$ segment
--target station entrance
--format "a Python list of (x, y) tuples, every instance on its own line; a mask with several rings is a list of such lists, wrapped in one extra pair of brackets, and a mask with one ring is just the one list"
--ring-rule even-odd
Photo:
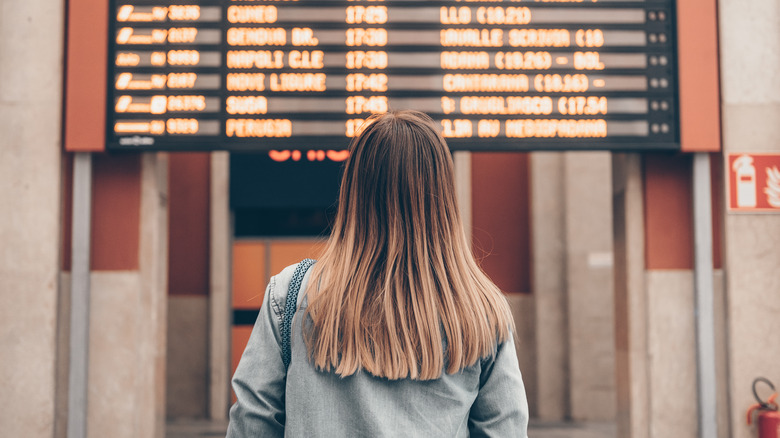
[(270, 153), (232, 154), (230, 160), (230, 206), (233, 220), (232, 257), (232, 277), (231, 376), (234, 371), (245, 347), (258, 314), (269, 279), (287, 266), (298, 262), (305, 258), (316, 258), (329, 234), (331, 224), (336, 212), (342, 161), (332, 154), (328, 155), (323, 151), (302, 152), (296, 151), (274, 151)]

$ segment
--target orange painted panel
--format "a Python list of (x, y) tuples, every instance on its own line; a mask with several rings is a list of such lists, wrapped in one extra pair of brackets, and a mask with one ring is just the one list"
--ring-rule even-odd
[[(231, 333), (231, 377), (234, 375), (241, 357), (250, 337), (253, 327), (252, 325), (247, 325), (245, 326), (233, 326)], [(231, 390), (232, 403), (235, 403), (236, 399), (235, 393)]]
[(324, 248), (325, 240), (302, 240), (290, 241), (280, 240), (270, 242), (271, 248), (270, 275), (276, 275), (283, 269), (288, 266), (297, 263), (306, 258), (311, 258), (316, 260)]
[(716, 0), (681, 0), (676, 2), (678, 15), (677, 26), (679, 77), (679, 89), (681, 148), (682, 152), (716, 152), (721, 150), (720, 93), (719, 78), (718, 31), (717, 4)]
[(712, 216), (713, 238), (713, 265), (714, 269), (722, 269), (722, 262), (721, 248), (722, 242), (723, 212), (722, 187), (724, 187), (723, 164), (723, 155), (714, 153), (710, 154), (711, 164), (711, 179), (712, 201)]
[(210, 215), (209, 206), (210, 184), (210, 153), (177, 153), (169, 155), (169, 192), (168, 196), (169, 206), (169, 251), (168, 262), (169, 270), (168, 293), (172, 295), (208, 295), (209, 287), (209, 225)]
[(236, 241), (233, 245), (233, 309), (257, 309), (261, 307), (267, 282), (266, 263), (266, 246), (263, 242), (253, 241)]
[(93, 155), (93, 193), (91, 263), (92, 269), (108, 271), (119, 270), (139, 270), (140, 225), (141, 215), (141, 156), (136, 154), (106, 155)]
[(646, 154), (644, 162), (644, 184), (646, 263), (646, 269), (679, 269), (686, 270), (693, 269), (694, 258), (693, 247), (693, 238), (691, 156), (676, 155)]
[(103, 151), (105, 148), (106, 78), (108, 41), (108, 2), (104, 0), (73, 0), (66, 3), (68, 10), (66, 60), (64, 140), (65, 150), (73, 152), (90, 152)]
[[(667, 155), (647, 154), (644, 160), (644, 175), (646, 262), (647, 269), (693, 269), (694, 259), (693, 234), (692, 164), (690, 155)], [(711, 154), (712, 216), (713, 268), (718, 269), (722, 268), (722, 230), (723, 204), (722, 200), (723, 186), (722, 157), (718, 154)]]
[(508, 152), (472, 153), (472, 208), (473, 248), (481, 266), (502, 291), (509, 293), (529, 293), (531, 289), (531, 235), (530, 212), (530, 165), (527, 153)]

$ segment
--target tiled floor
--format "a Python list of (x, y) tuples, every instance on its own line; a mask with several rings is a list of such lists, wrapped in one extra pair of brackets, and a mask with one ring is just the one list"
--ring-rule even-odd
[(166, 434), (166, 438), (205, 438), (224, 437), (227, 426), (227, 422), (218, 422), (203, 420), (172, 420), (167, 423)]
[[(529, 438), (616, 438), (617, 434), (615, 423), (543, 423), (532, 421), (529, 430)], [(225, 436), (226, 422), (213, 422), (201, 420), (177, 420), (168, 423), (166, 438), (213, 438)]]
[(558, 422), (552, 423), (542, 423), (532, 421), (529, 427), (529, 438), (617, 438), (617, 428), (614, 422), (571, 423)]

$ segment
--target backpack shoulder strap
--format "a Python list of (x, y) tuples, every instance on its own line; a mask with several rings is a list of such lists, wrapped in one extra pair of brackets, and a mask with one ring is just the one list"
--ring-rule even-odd
[(282, 339), (282, 356), (285, 368), (288, 368), (291, 360), (291, 335), (292, 321), (297, 308), (298, 296), (302, 281), (306, 273), (316, 260), (309, 259), (305, 259), (298, 264), (295, 270), (289, 285), (282, 322), (280, 329), (280, 335)]

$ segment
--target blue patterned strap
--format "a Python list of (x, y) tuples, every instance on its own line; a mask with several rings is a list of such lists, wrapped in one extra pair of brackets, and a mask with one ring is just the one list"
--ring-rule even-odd
[(309, 259), (305, 259), (298, 264), (295, 270), (289, 285), (285, 306), (281, 328), (280, 327), (282, 342), (282, 356), (285, 368), (288, 368), (291, 360), (291, 334), (292, 322), (297, 306), (298, 296), (302, 281), (309, 268), (315, 263), (315, 260)]

